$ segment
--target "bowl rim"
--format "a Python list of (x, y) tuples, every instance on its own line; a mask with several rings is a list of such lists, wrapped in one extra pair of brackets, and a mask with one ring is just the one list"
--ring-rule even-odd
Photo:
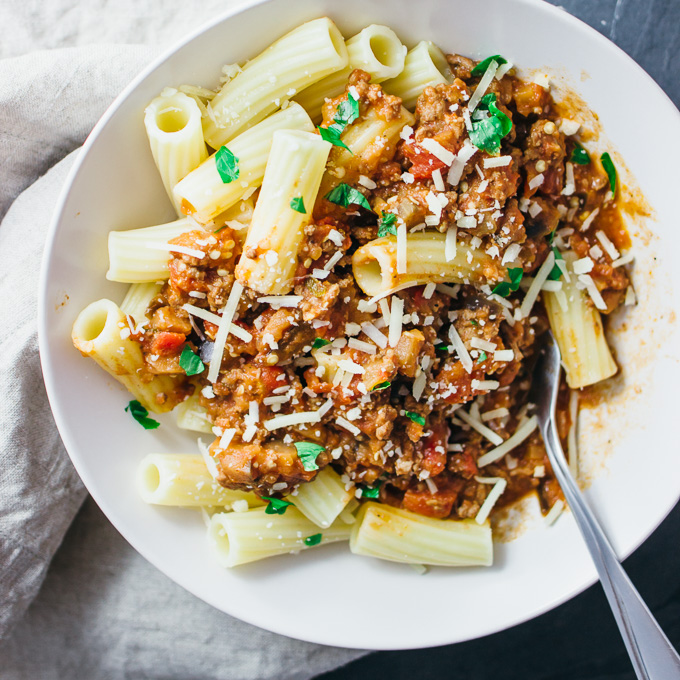
[[(108, 520), (135, 550), (163, 574), (199, 599), (230, 616), (280, 635), (328, 646), (317, 638), (294, 636), (281, 625), (267, 625), (259, 618), (249, 612), (234, 614), (213, 603), (193, 586), (193, 581), (178, 583), (162, 562), (147, 551), (147, 546), (130, 537), (120, 528), (115, 506), (97, 491), (93, 493), (85, 462), (81, 460), (76, 442), (71, 438), (69, 420), (58, 397), (52, 366), (49, 343), (47, 304), (50, 264), (57, 234), (64, 215), (65, 207), (75, 179), (100, 134), (125, 100), (146, 78), (184, 47), (210, 30), (234, 17), (273, 0), (245, 0), (236, 7), (228, 9), (202, 24), (181, 39), (174, 42), (148, 63), (112, 101), (88, 135), (66, 177), (57, 199), (48, 229), (43, 252), (38, 287), (38, 343), (41, 367), (49, 403), (57, 429), (70, 459), (83, 483)], [(666, 92), (643, 68), (618, 45), (582, 20), (557, 6), (543, 0), (511, 0), (515, 3), (552, 16), (581, 32), (601, 47), (622, 57), (629, 68), (636, 71), (661, 95), (668, 114), (675, 117), (680, 128), (680, 112)], [(462, 636), (453, 643), (463, 642), (498, 633), (536, 618), (573, 598), (594, 584), (599, 579), (593, 570), (593, 575), (587, 577), (578, 585), (547, 600), (531, 612), (517, 618), (513, 625), (481, 635)], [(618, 554), (620, 561), (624, 560), (652, 535), (680, 500), (680, 486), (676, 498), (644, 533)], [(415, 643), (406, 647), (399, 645), (362, 646), (343, 641), (345, 647), (355, 649), (387, 650), (418, 649), (454, 644), (444, 635), (433, 641)]]

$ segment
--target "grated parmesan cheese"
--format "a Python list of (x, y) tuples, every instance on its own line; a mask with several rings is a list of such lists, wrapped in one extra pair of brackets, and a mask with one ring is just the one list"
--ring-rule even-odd
[(404, 300), (396, 296), (392, 296), (392, 302), (390, 312), (390, 317), (388, 339), (390, 347), (396, 347), (402, 332)]
[(472, 359), (454, 325), (451, 323), (448, 333), (450, 341), (454, 348), (463, 366), (467, 373), (472, 373), (473, 364)]
[(512, 157), (508, 155), (505, 156), (489, 157), (483, 159), (483, 166), (485, 169), (489, 168), (504, 167), (509, 165), (512, 161)]
[(521, 424), (513, 435), (495, 448), (480, 456), (477, 462), (478, 467), (483, 467), (500, 459), (522, 443), (534, 432), (538, 425), (537, 416), (533, 416)]
[(454, 159), (455, 155), (435, 140), (431, 138), (427, 138), (420, 141), (420, 146), (446, 165), (450, 166)]
[(536, 300), (543, 285), (546, 281), (555, 264), (555, 254), (551, 251), (546, 259), (539, 269), (527, 292), (519, 310), (520, 314), (520, 318), (527, 318)]
[(485, 523), (492, 509), (507, 487), (507, 480), (499, 477), (492, 478), (475, 476), (475, 480), (484, 484), (494, 484), (477, 514), (474, 520), (480, 525)]
[(474, 112), (476, 107), (494, 78), (498, 69), (498, 63), (494, 60), (492, 60), (478, 84), (468, 103), (467, 108), (470, 113)]

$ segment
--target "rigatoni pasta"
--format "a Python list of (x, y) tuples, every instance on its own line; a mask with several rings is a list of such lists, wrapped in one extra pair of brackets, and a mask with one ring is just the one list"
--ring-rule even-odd
[(217, 507), (231, 509), (235, 503), (246, 503), (245, 507), (258, 507), (264, 504), (255, 494), (227, 489), (220, 485), (210, 473), (202, 456), (198, 454), (167, 454), (156, 453), (145, 456), (139, 464), (137, 479), (139, 493), (146, 503), (157, 505), (187, 507)]
[(298, 253), (303, 234), (303, 228), (312, 218), (306, 210), (314, 205), (331, 147), (330, 143), (313, 134), (299, 131), (277, 131), (273, 136), (273, 141), (261, 190), (244, 246), (245, 251), (236, 268), (236, 276), (240, 282), (258, 292), (265, 294), (284, 294), (290, 290), (294, 273), (298, 263)]
[(383, 84), (385, 91), (400, 97), (405, 107), (410, 110), (414, 108), (417, 100), (426, 87), (434, 86), (448, 83), (452, 80), (451, 70), (442, 51), (433, 43), (429, 41), (422, 41), (406, 54), (404, 67), (401, 73)]
[(163, 93), (151, 102), (145, 111), (144, 121), (153, 157), (168, 195), (174, 202), (178, 215), (181, 215), (180, 203), (174, 198), (173, 191), (178, 182), (203, 162), (208, 156), (203, 136), (201, 112), (195, 100), (178, 91)]
[(462, 55), (447, 55), (426, 39), (405, 54), (400, 38), (386, 26), (371, 25), (346, 40), (329, 18), (319, 18), (293, 30), (249, 62), (224, 67), (224, 84), (217, 92), (195, 85), (167, 89), (147, 107), (146, 120), (153, 157), (181, 219), (155, 226), (125, 224), (109, 234), (109, 280), (130, 284), (120, 308), (110, 300), (98, 300), (82, 312), (73, 326), (72, 343), (128, 388), (134, 398), (124, 408), (145, 429), (168, 427), (148, 414), (175, 409), (177, 427), (196, 436), (198, 453), (150, 453), (141, 460), (136, 482), (147, 504), (202, 508), (215, 560), (228, 568), (341, 540), (357, 555), (423, 566), (488, 566), (493, 562), (492, 521), (497, 510), (532, 489), (538, 493), (543, 512), (552, 518), (565, 501), (546, 460), (530, 395), (533, 365), (546, 327), (553, 327), (567, 372), (559, 402), (560, 436), (574, 449), (579, 389), (606, 379), (618, 370), (606, 340), (606, 314), (635, 298), (625, 265), (633, 259), (618, 209), (616, 170), (608, 157), (605, 171), (575, 137), (579, 125), (564, 118), (548, 88), (520, 80), (505, 57), (495, 54), (477, 63)]
[(172, 410), (180, 398), (175, 393), (182, 379), (175, 376), (165, 375), (152, 376), (145, 373), (145, 363), (140, 345), (132, 337), (127, 317), (115, 303), (105, 298), (90, 304), (78, 316), (73, 326), (72, 335), (73, 344), (83, 355), (91, 358), (113, 377), (127, 388), (147, 410), (159, 413)]
[(260, 121), (297, 93), (328, 75), (345, 67), (348, 61), (347, 51), (343, 37), (333, 22), (327, 18), (320, 18), (306, 23), (281, 38), (255, 58), (247, 62), (234, 78), (223, 87), (210, 103), (211, 108), (210, 117), (204, 121), (205, 139), (214, 149), (218, 149), (224, 144)]

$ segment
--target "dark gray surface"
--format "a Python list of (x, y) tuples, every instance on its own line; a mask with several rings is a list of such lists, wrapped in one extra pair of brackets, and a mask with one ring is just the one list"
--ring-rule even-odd
[[(469, 642), (432, 649), (397, 652), (378, 652), (333, 672), (320, 676), (318, 680), (356, 680), (386, 678), (390, 680), (635, 680), (625, 649), (600, 586), (596, 585), (567, 603), (534, 620), (498, 634)], [(553, 3), (572, 13), (614, 41), (644, 68), (668, 94), (678, 107), (680, 103), (680, 0), (565, 0)], [(680, 504), (647, 542), (624, 563), (629, 574), (676, 648), (680, 646)], [(423, 617), (427, 617), (431, 604), (423, 605)], [(370, 607), (364, 607), (365, 616), (370, 618)], [(452, 616), (465, 616), (465, 612), (452, 612)]]

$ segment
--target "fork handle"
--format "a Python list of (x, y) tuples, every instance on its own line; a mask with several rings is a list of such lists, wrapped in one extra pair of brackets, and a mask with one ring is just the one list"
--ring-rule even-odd
[(680, 658), (624, 570), (600, 525), (585, 504), (585, 500), (568, 470), (565, 457), (554, 424), (553, 418), (542, 429), (545, 445), (553, 449), (551, 459), (557, 462), (554, 472), (574, 517), (581, 530), (596, 567), (606, 595), (627, 649), (637, 676), (641, 680), (680, 680)]

